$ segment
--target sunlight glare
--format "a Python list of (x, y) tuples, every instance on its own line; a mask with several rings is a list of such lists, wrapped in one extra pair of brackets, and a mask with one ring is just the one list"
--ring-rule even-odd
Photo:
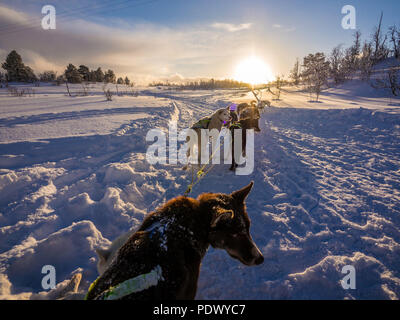
[(255, 56), (251, 56), (242, 61), (237, 65), (234, 76), (235, 80), (244, 82), (249, 83), (253, 85), (267, 83), (274, 80), (274, 77), (268, 65), (264, 61), (259, 58)]

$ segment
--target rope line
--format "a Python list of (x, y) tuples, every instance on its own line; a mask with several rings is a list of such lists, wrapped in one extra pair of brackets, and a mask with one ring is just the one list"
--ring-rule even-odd
[(200, 182), (213, 168), (215, 165), (216, 164), (211, 164), (210, 168), (209, 168), (204, 172), (205, 167), (206, 167), (214, 156), (217, 151), (219, 151), (224, 144), (224, 142), (222, 143), (220, 143), (219, 147), (214, 150), (214, 151), (209, 158), (207, 163), (204, 164), (197, 172), (197, 179), (193, 184), (193, 180), (194, 176), (193, 174), (194, 168), (193, 170), (193, 165), (191, 166), (192, 168), (192, 178), (191, 182), (186, 190), (184, 194), (184, 196), (188, 196), (192, 191), (194, 186)]

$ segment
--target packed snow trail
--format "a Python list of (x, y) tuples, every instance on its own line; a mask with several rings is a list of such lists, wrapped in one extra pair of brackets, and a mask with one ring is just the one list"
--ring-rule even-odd
[[(364, 109), (334, 110), (272, 109), (264, 114), (261, 134), (256, 137), (256, 171), (251, 179), (255, 179), (255, 187), (248, 199), (248, 209), (252, 222), (252, 234), (265, 256), (264, 265), (254, 268), (247, 268), (231, 262), (229, 258), (216, 251), (206, 257), (202, 267), (199, 298), (232, 298), (239, 292), (242, 299), (341, 299), (345, 298), (376, 299), (398, 298), (400, 293), (400, 185), (400, 115), (396, 115)], [(357, 290), (344, 290), (339, 281), (346, 275), (341, 272), (343, 265), (353, 265), (357, 273)], [(236, 284), (228, 288), (213, 283), (222, 282)]]
[[(261, 133), (255, 134), (255, 170), (250, 176), (238, 176), (229, 171), (229, 165), (216, 165), (195, 187), (190, 195), (194, 197), (203, 192), (233, 192), (253, 180), (255, 185), (247, 201), (247, 208), (252, 221), (251, 234), (265, 257), (264, 265), (249, 268), (232, 259), (226, 252), (210, 249), (202, 264), (197, 299), (323, 299), (364, 298), (387, 299), (400, 297), (400, 118), (399, 113), (364, 109), (322, 110), (287, 108), (271, 108), (261, 115)], [(158, 104), (160, 109), (128, 108), (127, 112), (148, 112), (148, 117), (129, 121), (109, 134), (81, 136), (0, 144), (1, 173), (0, 178), (0, 291), (5, 297), (23, 292), (41, 291), (41, 267), (45, 264), (55, 265), (57, 272), (57, 282), (69, 278), (73, 272), (83, 272), (83, 285), (87, 285), (97, 277), (94, 248), (107, 244), (121, 233), (138, 226), (145, 215), (168, 199), (184, 193), (190, 181), (191, 172), (182, 171), (182, 165), (149, 165), (145, 156), (148, 145), (144, 139), (148, 130), (155, 128), (167, 129), (170, 121), (178, 119), (178, 130), (186, 128), (197, 119), (242, 98), (244, 93), (232, 91), (173, 92), (145, 90), (151, 105)], [(339, 282), (345, 275), (340, 272), (345, 265), (353, 265), (357, 273), (357, 290), (344, 290)], [(0, 126), (12, 127), (18, 118), (1, 119)], [(45, 122), (58, 121), (60, 117), (44, 115)], [(134, 98), (116, 102), (128, 105), (135, 102)], [(82, 118), (97, 112), (77, 113)], [(35, 115), (35, 121), (40, 122), (40, 116)], [(30, 298), (26, 293), (19, 298)]]

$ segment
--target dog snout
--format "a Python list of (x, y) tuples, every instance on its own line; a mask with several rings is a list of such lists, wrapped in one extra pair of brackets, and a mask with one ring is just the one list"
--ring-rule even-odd
[(264, 262), (264, 258), (261, 254), (254, 262), (255, 265), (259, 265), (263, 263)]
[(264, 262), (264, 258), (262, 254), (259, 249), (255, 246), (254, 246), (252, 250), (253, 256), (254, 257), (253, 262), (254, 265), (259, 265), (263, 263)]

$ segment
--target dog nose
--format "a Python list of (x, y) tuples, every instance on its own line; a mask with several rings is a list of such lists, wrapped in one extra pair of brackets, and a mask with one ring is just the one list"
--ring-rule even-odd
[(261, 254), (255, 261), (254, 263), (257, 265), (259, 265), (263, 263), (264, 262), (264, 258)]

